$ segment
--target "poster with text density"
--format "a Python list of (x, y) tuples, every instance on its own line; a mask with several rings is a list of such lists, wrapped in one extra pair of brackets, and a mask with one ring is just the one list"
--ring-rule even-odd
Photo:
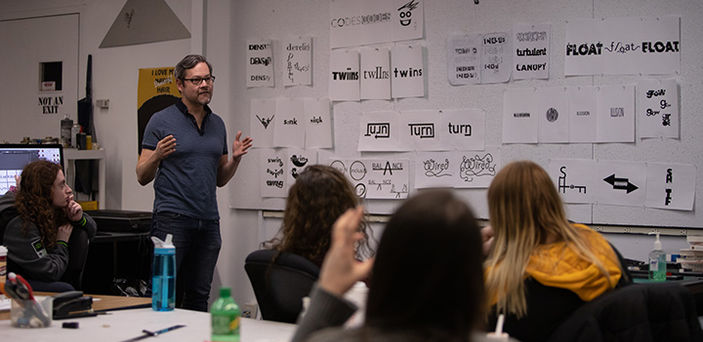
[(247, 72), (247, 87), (274, 87), (274, 70), (272, 40), (247, 40), (247, 66), (246, 68)]

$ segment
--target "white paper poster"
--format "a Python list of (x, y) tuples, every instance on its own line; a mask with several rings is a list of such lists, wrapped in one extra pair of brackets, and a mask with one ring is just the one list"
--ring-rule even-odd
[(589, 86), (576, 86), (567, 88), (569, 127), (569, 141), (572, 143), (591, 143), (597, 141), (597, 111), (596, 88)]
[(520, 79), (549, 79), (549, 62), (550, 50), (551, 24), (514, 24), (513, 29), (513, 41), (515, 54), (513, 56), (513, 63), (512, 78), (517, 80)]
[(330, 0), (330, 48), (346, 47), (422, 38), (424, 33), (424, 15), (423, 0)]
[(458, 174), (458, 169), (457, 154), (454, 152), (417, 152), (415, 160), (415, 178), (414, 187), (418, 189), (422, 188), (439, 187), (453, 187)]
[(534, 112), (535, 108), (534, 104), (536, 93), (536, 88), (514, 88), (508, 89), (504, 92), (503, 107), (503, 116), (502, 139), (502, 143), (538, 143), (538, 120)]
[(420, 46), (394, 46), (391, 51), (392, 98), (417, 97), (423, 97), (425, 94), (424, 68), (423, 53), (424, 47)]
[(401, 131), (401, 144), (407, 144), (411, 150), (420, 151), (433, 151), (446, 150), (442, 145), (437, 131), (440, 121), (439, 110), (417, 110), (415, 111), (404, 111), (400, 113), (401, 127), (404, 127)]
[(276, 116), (273, 122), (274, 126), (274, 131), (273, 144), (277, 147), (294, 147), (303, 148), (305, 144), (305, 140), (304, 107), (302, 99), (282, 98), (276, 99)]
[(636, 74), (679, 74), (681, 57), (680, 46), (680, 17), (672, 16), (661, 16), (659, 17), (618, 17), (568, 20), (566, 25), (565, 58), (565, 75)]
[(634, 93), (634, 85), (609, 85), (597, 87), (597, 142), (634, 142), (635, 138)]
[(539, 143), (569, 143), (569, 122), (567, 93), (565, 87), (543, 87), (537, 89), (535, 96), (535, 112), (538, 118), (539, 134)]
[(639, 134), (640, 138), (654, 138), (658, 137), (675, 138), (679, 138), (680, 125), (679, 122), (679, 93), (676, 79), (658, 80), (650, 79), (652, 80), (642, 80), (638, 82), (636, 90), (637, 94), (637, 121)]
[(367, 166), (368, 174), (365, 182), (367, 194), (365, 198), (372, 199), (404, 199), (408, 198), (409, 188), (408, 160), (400, 159), (375, 159), (367, 161)]
[(390, 55), (388, 48), (368, 48), (361, 50), (360, 95), (360, 99), (391, 99), (391, 93)]
[(483, 150), (485, 146), (485, 112), (481, 109), (457, 109), (453, 110), (440, 110), (440, 121), (438, 131), (440, 134), (440, 141), (442, 149), (447, 150)]
[(274, 87), (274, 77), (272, 40), (247, 40), (247, 87)]
[(609, 204), (625, 206), (644, 206), (646, 197), (646, 184), (647, 172), (644, 162), (608, 161), (600, 160), (596, 164), (596, 170), (594, 182), (594, 199), (599, 204)]
[(500, 149), (496, 146), (486, 146), (485, 151), (457, 151), (459, 166), (459, 177), (454, 187), (461, 188), (487, 188), (500, 168), (501, 163)]
[(647, 163), (647, 188), (646, 207), (692, 211), (693, 207), (695, 195), (696, 173), (696, 166), (688, 164), (668, 163)]
[(306, 150), (295, 148), (289, 148), (285, 149), (286, 161), (286, 188), (285, 192), (287, 193), (300, 173), (306, 168), (311, 165), (317, 164), (317, 152), (315, 151)]
[(399, 113), (391, 111), (380, 111), (376, 112), (370, 112), (362, 113), (360, 120), (358, 147), (358, 151), (384, 151), (388, 152), (405, 151), (411, 148), (406, 144), (401, 143), (401, 130), (406, 130), (406, 126), (402, 126)]
[(359, 55), (357, 52), (348, 50), (334, 50), (330, 52), (329, 91), (330, 99), (334, 101), (357, 101), (360, 99), (359, 80)]
[(596, 165), (595, 160), (577, 159), (554, 159), (549, 161), (549, 165), (547, 171), (555, 185), (559, 194), (565, 203), (593, 203), (593, 185), (594, 179), (593, 175)]
[(325, 98), (303, 98), (305, 121), (305, 148), (333, 148), (332, 124), (329, 99)]
[(283, 67), (284, 65), (284, 86), (307, 85), (312, 85), (312, 37), (298, 37), (282, 41), (282, 48), (284, 56)]
[(38, 102), (38, 113), (44, 115), (49, 115), (63, 113), (65, 109), (64, 108), (64, 98), (62, 92), (59, 92), (51, 94), (41, 93), (37, 95)]
[(488, 33), (483, 35), (482, 40), (483, 44), (481, 58), (481, 83), (497, 83), (508, 82), (511, 76), (512, 60), (512, 51), (510, 38), (510, 34), (505, 32), (498, 32), (496, 33)]
[(260, 192), (262, 197), (286, 197), (286, 154), (283, 150), (265, 149), (260, 149), (260, 169)]
[(447, 40), (447, 73), (449, 83), (453, 85), (476, 84), (480, 83), (480, 53), (482, 49), (482, 36), (477, 34), (465, 35), (456, 35), (450, 36)]
[(346, 175), (354, 187), (357, 195), (362, 198), (373, 199), (404, 199), (408, 197), (409, 187), (408, 183), (409, 179), (408, 172), (408, 160), (402, 159), (395, 160), (389, 159), (356, 159), (333, 157), (329, 161), (329, 165), (336, 168)]
[(257, 148), (268, 148), (273, 147), (273, 133), (274, 129), (273, 120), (275, 119), (276, 107), (276, 101), (273, 99), (252, 99), (250, 103), (250, 126), (251, 136), (254, 140), (253, 146)]

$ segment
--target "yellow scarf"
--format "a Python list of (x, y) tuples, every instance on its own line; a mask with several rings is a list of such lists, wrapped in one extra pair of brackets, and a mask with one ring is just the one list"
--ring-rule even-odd
[(574, 224), (581, 234), (586, 240), (590, 250), (601, 263), (610, 277), (609, 281), (597, 266), (579, 255), (564, 242), (558, 242), (539, 246), (531, 255), (526, 269), (526, 273), (540, 283), (547, 286), (567, 289), (575, 293), (584, 301), (590, 301), (607, 291), (615, 287), (621, 276), (621, 271), (617, 257), (607, 241), (597, 232), (584, 225)]

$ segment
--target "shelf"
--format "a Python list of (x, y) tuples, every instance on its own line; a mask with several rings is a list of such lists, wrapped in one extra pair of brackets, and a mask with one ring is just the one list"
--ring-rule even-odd
[(98, 160), (98, 209), (105, 209), (105, 184), (106, 174), (105, 153), (105, 149), (93, 150), (79, 150), (72, 148), (64, 148), (63, 151), (64, 164), (67, 182), (72, 188), (74, 185), (74, 163), (71, 161), (80, 160)]

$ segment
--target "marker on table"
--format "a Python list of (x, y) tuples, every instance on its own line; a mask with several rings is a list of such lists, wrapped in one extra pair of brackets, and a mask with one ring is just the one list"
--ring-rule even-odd
[(504, 314), (500, 314), (498, 317), (495, 330), (496, 331), (488, 333), (487, 336), (489, 340), (500, 341), (509, 341), (510, 339), (509, 335), (503, 331), (504, 320), (505, 318)]

